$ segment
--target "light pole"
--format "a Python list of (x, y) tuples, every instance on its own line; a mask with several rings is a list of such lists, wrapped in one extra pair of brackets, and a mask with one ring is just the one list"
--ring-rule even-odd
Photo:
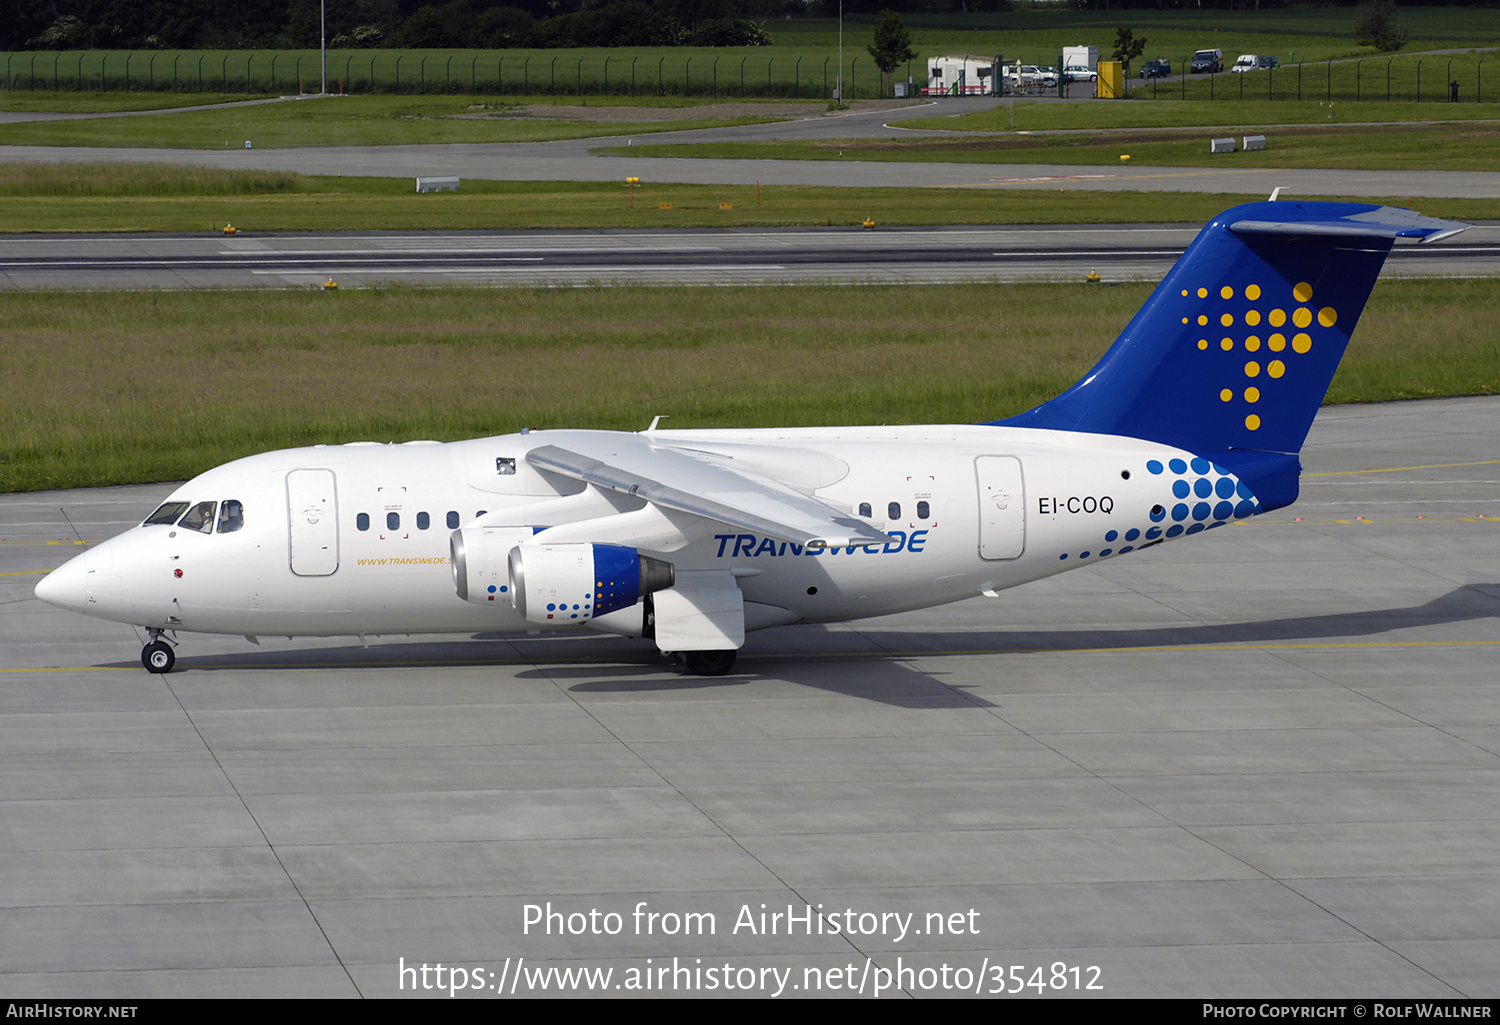
[(839, 1), (838, 52), (838, 61), (835, 86), (835, 94), (834, 98), (837, 103), (843, 103), (842, 78), (842, 0)]

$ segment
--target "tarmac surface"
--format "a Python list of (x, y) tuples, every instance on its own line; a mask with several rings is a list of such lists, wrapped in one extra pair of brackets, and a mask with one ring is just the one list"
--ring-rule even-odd
[[(1500, 646), (1500, 398), (1327, 408), (1308, 439), (1302, 501), (1268, 516), (958, 606), (837, 627), (787, 627), (753, 635), (728, 678), (684, 677), (634, 642), (596, 637), (264, 641), (185, 636), (172, 675), (142, 671), (132, 630), (51, 609), (30, 594), (41, 574), (148, 513), (170, 485), (0, 497), (0, 990), (28, 997), (443, 995), (458, 980), (474, 995), (553, 992), (760, 994), (840, 991), (920, 996), (1005, 989), (1046, 996), (1496, 998), (1500, 990), (1500, 694), (1493, 661)], [(567, 982), (534, 974), (556, 968), (612, 972)]]
[[(345, 287), (391, 282), (581, 285), (602, 282), (715, 285), (801, 282), (900, 283), (927, 284), (959, 281), (1078, 280), (1095, 271), (1106, 281), (1160, 280), (1199, 231), (1198, 225), (1058, 225), (1039, 226), (859, 229), (748, 228), (633, 230), (251, 233), (229, 237), (202, 234), (94, 234), (0, 235), (0, 289), (30, 289), (317, 287), (330, 279)], [(1383, 277), (1486, 277), (1500, 273), (1500, 224), (1481, 224), (1437, 245), (1398, 244), (1385, 265)]]

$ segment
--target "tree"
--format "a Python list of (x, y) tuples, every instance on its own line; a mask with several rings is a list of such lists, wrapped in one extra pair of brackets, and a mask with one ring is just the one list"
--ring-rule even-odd
[(1124, 74), (1128, 78), (1131, 61), (1142, 54), (1148, 41), (1143, 37), (1138, 40), (1134, 39), (1133, 30), (1119, 27), (1112, 55), (1115, 60), (1121, 63)]
[(1354, 33), (1359, 44), (1373, 46), (1381, 52), (1393, 52), (1402, 48), (1407, 38), (1408, 26), (1396, 23), (1394, 0), (1361, 0), (1355, 22)]
[(866, 47), (882, 75), (889, 74), (906, 62), (915, 59), (917, 55), (910, 45), (910, 34), (897, 12), (887, 9), (881, 12), (881, 19), (875, 30), (872, 43)]

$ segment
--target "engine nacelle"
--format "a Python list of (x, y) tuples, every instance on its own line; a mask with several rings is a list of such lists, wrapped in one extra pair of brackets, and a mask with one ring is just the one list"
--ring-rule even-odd
[(549, 544), (522, 543), (512, 549), (508, 558), (509, 595), (517, 614), (531, 622), (554, 625), (583, 624), (598, 616), (636, 605), (641, 596), (673, 586), (674, 570), (670, 563), (639, 554), (636, 548), (616, 545), (579, 543)]
[(456, 593), (461, 599), (482, 605), (511, 601), (508, 557), (512, 548), (529, 540), (535, 534), (532, 527), (467, 527), (453, 532), (450, 539), (451, 565)]

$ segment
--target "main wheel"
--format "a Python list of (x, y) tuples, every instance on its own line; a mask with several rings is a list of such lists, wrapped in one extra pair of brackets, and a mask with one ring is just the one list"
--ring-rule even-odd
[(726, 674), (732, 668), (737, 656), (736, 649), (687, 652), (683, 654), (684, 662), (688, 670), (696, 675), (705, 676), (717, 676)]
[(145, 646), (142, 650), (141, 657), (143, 666), (150, 672), (154, 674), (164, 674), (171, 671), (175, 663), (175, 654), (171, 646), (165, 642), (159, 640)]

